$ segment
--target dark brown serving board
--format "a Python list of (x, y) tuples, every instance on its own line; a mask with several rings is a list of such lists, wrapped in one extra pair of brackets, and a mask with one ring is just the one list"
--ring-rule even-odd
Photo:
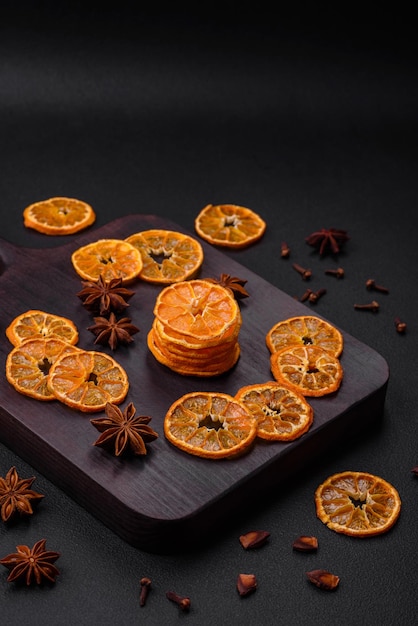
[[(360, 433), (368, 423), (382, 416), (389, 373), (387, 363), (379, 354), (343, 331), (345, 345), (341, 360), (344, 370), (344, 380), (338, 393), (309, 401), (314, 409), (314, 423), (309, 432), (293, 443), (257, 443), (250, 453), (238, 459), (213, 461), (190, 456), (171, 446), (163, 436), (163, 420), (168, 407), (180, 396), (191, 391), (214, 390), (234, 395), (241, 386), (271, 380), (268, 351), (265, 344), (265, 334), (278, 320), (300, 314), (313, 314), (311, 310), (211, 246), (203, 244), (205, 259), (199, 276), (214, 277), (227, 273), (246, 279), (250, 297), (240, 302), (243, 323), (240, 335), (241, 356), (236, 366), (228, 373), (216, 378), (182, 377), (158, 363), (147, 348), (146, 337), (152, 323), (154, 302), (161, 287), (140, 282), (131, 287), (136, 290), (127, 313), (140, 329), (132, 345), (119, 347), (115, 352), (102, 348), (121, 363), (129, 375), (130, 389), (126, 402), (133, 401), (138, 414), (152, 416), (151, 425), (161, 436), (148, 447), (149, 453), (145, 458), (119, 459), (93, 445), (99, 434), (89, 420), (104, 414), (86, 415), (73, 410), (58, 402), (41, 402), (21, 395), (12, 388), (3, 374), (0, 383), (0, 438), (10, 448), (67, 493), (130, 544), (152, 552), (179, 550), (193, 544), (203, 532), (215, 531), (238, 508), (248, 504), (253, 496), (277, 486), (354, 431)], [(76, 295), (82, 284), (71, 264), (71, 253), (80, 246), (101, 238), (124, 238), (136, 232), (152, 228), (163, 228), (186, 232), (176, 224), (151, 215), (130, 215), (96, 229), (92, 228), (62, 246), (45, 249), (20, 249), (0, 239), (1, 360), (4, 373), (6, 356), (12, 347), (3, 331), (15, 316), (29, 309), (39, 309), (68, 317), (76, 323), (80, 334), (79, 347), (95, 350), (93, 334), (87, 328), (93, 320)]]

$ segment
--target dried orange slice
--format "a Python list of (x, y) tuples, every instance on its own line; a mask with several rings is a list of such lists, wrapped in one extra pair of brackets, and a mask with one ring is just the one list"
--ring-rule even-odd
[(52, 365), (60, 355), (72, 351), (77, 348), (57, 338), (37, 338), (33, 339), (29, 339), (11, 350), (6, 359), (6, 377), (8, 381), (16, 390), (24, 395), (40, 400), (54, 400), (55, 396), (48, 386), (48, 375)]
[(257, 426), (256, 420), (243, 404), (228, 394), (215, 392), (193, 392), (183, 396), (173, 403), (166, 414), (164, 422), (164, 432), (166, 437), (173, 445), (190, 454), (204, 458), (215, 459), (234, 457), (248, 451), (256, 436)]
[(49, 313), (39, 310), (29, 310), (14, 318), (6, 329), (6, 336), (13, 345), (16, 346), (29, 339), (50, 337), (60, 339), (74, 345), (78, 342), (78, 331), (76, 325), (68, 318)]
[(44, 234), (51, 235), (66, 235), (75, 233), (93, 224), (96, 218), (93, 208), (86, 202), (72, 198), (64, 197), (54, 197), (46, 200), (39, 201), (28, 206), (23, 210), (24, 225)]
[(315, 493), (315, 504), (318, 518), (333, 531), (347, 535), (359, 537), (366, 537), (381, 534), (389, 530), (395, 523), (399, 516), (401, 508), (401, 501), (398, 491), (387, 481), (370, 473), (355, 471), (346, 471), (329, 476), (317, 489)]
[(322, 396), (337, 391), (343, 378), (343, 369), (339, 359), (320, 347), (312, 345), (304, 346), (290, 346), (273, 353), (270, 358), (271, 370), (275, 380), (291, 388), (305, 396)]
[(342, 353), (343, 347), (343, 337), (340, 331), (328, 322), (316, 316), (307, 315), (305, 316), (297, 316), (286, 319), (275, 324), (269, 331), (266, 336), (266, 344), (271, 353), (275, 352), (285, 347), (293, 345), (316, 345), (321, 347), (337, 357)]
[(202, 264), (204, 256), (202, 247), (197, 240), (187, 235), (174, 231), (159, 229), (152, 229), (136, 233), (128, 237), (126, 241), (138, 249), (142, 258), (143, 266), (138, 278), (148, 282), (163, 284), (169, 284), (182, 281), (194, 277)]
[(232, 248), (244, 248), (258, 241), (264, 234), (266, 227), (266, 222), (256, 213), (248, 208), (231, 204), (225, 204), (215, 205), (209, 204), (201, 210), (195, 220), (195, 229), (198, 235), (203, 239), (214, 245)]
[(141, 255), (138, 249), (131, 244), (123, 240), (115, 239), (101, 239), (81, 247), (74, 251), (71, 256), (71, 260), (74, 268), (79, 276), (86, 280), (97, 281), (100, 275), (106, 282), (116, 278), (122, 279), (122, 283), (127, 283), (138, 277), (142, 269), (143, 264)]
[(272, 441), (293, 441), (308, 431), (313, 421), (313, 409), (303, 395), (278, 383), (270, 381), (263, 384), (256, 384), (245, 386), (238, 390), (235, 397), (246, 405), (257, 420), (257, 437)]
[(113, 358), (106, 354), (100, 352), (75, 349), (71, 352), (59, 356), (50, 369), (48, 377), (48, 387), (58, 400), (75, 409), (89, 413), (103, 410), (108, 402), (115, 404), (121, 403), (127, 395), (129, 384), (127, 373)]

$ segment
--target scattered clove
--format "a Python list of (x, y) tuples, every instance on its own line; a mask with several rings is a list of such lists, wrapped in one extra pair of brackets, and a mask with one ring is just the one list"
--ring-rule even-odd
[(399, 317), (396, 317), (394, 321), (396, 330), (396, 331), (401, 334), (406, 332), (407, 326), (405, 322), (401, 321)]
[(290, 249), (286, 242), (282, 242), (281, 245), (281, 257), (284, 258), (288, 258), (290, 255)]
[(145, 606), (147, 597), (151, 586), (151, 579), (147, 578), (148, 577), (143, 577), (140, 581), (140, 596), (139, 603), (141, 607)]
[(171, 601), (175, 603), (179, 606), (181, 610), (186, 612), (189, 611), (191, 604), (190, 598), (177, 595), (175, 592), (169, 591), (170, 592), (166, 592), (166, 597)]
[(340, 279), (344, 277), (345, 273), (343, 268), (340, 267), (336, 269), (326, 269), (324, 273), (328, 275), (332, 275), (336, 277), (338, 279)]
[(385, 287), (381, 286), (377, 284), (376, 283), (374, 279), (368, 279), (366, 282), (366, 287), (368, 290), (372, 290), (377, 291), (383, 293), (389, 293), (389, 290)]
[(379, 303), (376, 301), (372, 301), (371, 303), (367, 304), (354, 304), (354, 308), (358, 310), (369, 310), (376, 313), (379, 309)]
[(303, 267), (296, 263), (293, 263), (292, 267), (300, 274), (303, 280), (308, 280), (312, 277), (312, 273), (310, 269), (303, 268)]
[(308, 297), (309, 302), (316, 304), (319, 299), (325, 294), (326, 294), (326, 289), (319, 289), (319, 290), (315, 292), (311, 292)]

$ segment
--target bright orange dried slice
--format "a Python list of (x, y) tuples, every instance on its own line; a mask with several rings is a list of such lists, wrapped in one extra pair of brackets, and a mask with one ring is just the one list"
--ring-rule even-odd
[(200, 342), (209, 341), (221, 336), (237, 323), (240, 316), (239, 306), (228, 290), (218, 284), (214, 284), (204, 280), (194, 279), (189, 281), (183, 281), (164, 288), (157, 297), (154, 309), (154, 313), (163, 325), (178, 333), (198, 339)]
[(48, 387), (58, 400), (71, 407), (80, 411), (90, 413), (103, 410), (108, 402), (115, 404), (121, 403), (127, 395), (129, 387), (128, 375), (119, 363), (107, 354), (101, 352), (81, 350), (77, 349), (72, 352), (60, 356), (51, 367), (48, 376)]
[(312, 345), (304, 346), (290, 346), (273, 353), (270, 358), (271, 370), (275, 380), (291, 388), (305, 396), (322, 396), (337, 391), (343, 379), (343, 369), (339, 359), (320, 347)]
[(131, 244), (123, 240), (115, 239), (101, 239), (81, 247), (74, 251), (71, 256), (71, 260), (74, 268), (79, 276), (86, 280), (93, 281), (97, 281), (100, 275), (106, 282), (116, 278), (122, 279), (122, 283), (128, 283), (138, 277), (142, 269), (143, 264), (141, 255), (138, 249)]
[(86, 228), (95, 222), (96, 216), (92, 207), (87, 203), (77, 199), (65, 197), (55, 197), (45, 200), (39, 201), (28, 206), (23, 210), (24, 225), (44, 234), (51, 235), (67, 235), (75, 233)]
[(263, 384), (256, 384), (245, 386), (238, 390), (235, 397), (246, 405), (257, 420), (257, 437), (272, 441), (293, 441), (308, 431), (313, 421), (313, 409), (303, 395), (281, 384), (270, 381)]
[(60, 339), (70, 344), (75, 345), (79, 337), (76, 325), (68, 318), (49, 313), (39, 310), (29, 310), (14, 318), (6, 329), (6, 336), (13, 345), (16, 346), (29, 339), (50, 337)]
[(72, 351), (77, 348), (59, 339), (50, 337), (48, 338), (41, 338), (29, 339), (11, 350), (6, 359), (6, 377), (8, 381), (16, 390), (24, 395), (40, 400), (54, 400), (55, 396), (48, 386), (48, 375), (52, 365), (60, 355)]
[(153, 229), (136, 233), (128, 237), (126, 241), (136, 247), (141, 254), (143, 266), (138, 277), (147, 282), (162, 284), (169, 284), (186, 280), (195, 276), (202, 264), (204, 256), (202, 246), (196, 239), (179, 232), (160, 229)]
[(248, 208), (231, 204), (225, 204), (215, 205), (209, 204), (201, 210), (195, 220), (195, 229), (197, 233), (201, 238), (214, 245), (237, 249), (246, 247), (258, 241), (263, 235), (266, 229), (266, 222), (256, 213), (252, 210)]
[(384, 533), (390, 529), (398, 519), (401, 508), (401, 501), (398, 491), (387, 481), (370, 473), (355, 471), (345, 471), (333, 475), (326, 479), (317, 489), (315, 493), (315, 504), (318, 518), (333, 531), (347, 535), (359, 537), (367, 537)]
[(310, 315), (304, 316), (296, 316), (278, 322), (270, 329), (266, 336), (266, 344), (271, 353), (275, 352), (285, 347), (293, 345), (318, 345), (337, 357), (342, 353), (343, 347), (343, 337), (340, 331), (328, 322), (318, 317)]
[(173, 403), (166, 414), (164, 422), (164, 432), (167, 439), (175, 446), (189, 454), (210, 459), (231, 458), (248, 451), (255, 439), (257, 430), (257, 421), (243, 404), (228, 394), (215, 392), (193, 392), (183, 396)]

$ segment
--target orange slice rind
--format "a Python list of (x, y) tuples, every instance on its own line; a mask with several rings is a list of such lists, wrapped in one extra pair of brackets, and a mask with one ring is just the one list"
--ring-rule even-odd
[(26, 207), (23, 212), (24, 226), (30, 228), (47, 235), (67, 235), (75, 233), (86, 228), (95, 222), (96, 216), (92, 207), (88, 203), (73, 198), (63, 197), (53, 197), (46, 200), (36, 202)]
[(320, 347), (312, 345), (304, 346), (290, 346), (273, 353), (270, 358), (271, 371), (275, 380), (306, 396), (321, 396), (332, 393), (338, 390), (343, 378), (343, 369), (339, 359)]
[(346, 471), (329, 476), (317, 489), (315, 493), (315, 503), (317, 516), (326, 526), (335, 532), (357, 537), (365, 537), (378, 535), (388, 531), (395, 523), (399, 516), (401, 508), (401, 501), (398, 491), (387, 481), (370, 473), (354, 471)]
[(121, 279), (124, 284), (132, 281), (138, 277), (141, 271), (143, 265), (141, 255), (138, 249), (126, 241), (117, 239), (101, 239), (76, 249), (71, 256), (71, 260), (74, 268), (78, 275), (85, 280), (97, 281), (100, 275), (106, 282), (116, 278)]
[(248, 385), (243, 387), (235, 394), (235, 398), (244, 403), (257, 420), (257, 436), (262, 439), (273, 441), (292, 441), (300, 437), (309, 430), (313, 422), (313, 409), (302, 394), (281, 384), (270, 381), (265, 383)]
[(246, 247), (258, 241), (264, 234), (266, 227), (266, 222), (256, 213), (248, 208), (231, 204), (223, 204), (215, 205), (209, 204), (200, 211), (195, 220), (195, 230), (200, 237), (210, 243), (218, 246), (238, 249)]
[(321, 347), (337, 357), (341, 355), (343, 348), (343, 337), (340, 331), (328, 322), (318, 317), (310, 315), (304, 316), (295, 316), (278, 322), (269, 330), (266, 336), (266, 344), (271, 353), (292, 345), (316, 345)]
[(235, 457), (248, 451), (255, 440), (257, 429), (256, 420), (243, 404), (228, 394), (215, 392), (193, 392), (183, 396), (173, 403), (166, 414), (164, 422), (164, 433), (168, 441), (178, 448), (192, 455), (209, 459), (218, 459)]
[(186, 280), (195, 276), (202, 264), (204, 256), (201, 244), (194, 238), (179, 232), (161, 229), (152, 229), (145, 231), (139, 232), (127, 237), (126, 241), (138, 249), (141, 255), (143, 265), (139, 275), (140, 280), (158, 284), (169, 284)]

